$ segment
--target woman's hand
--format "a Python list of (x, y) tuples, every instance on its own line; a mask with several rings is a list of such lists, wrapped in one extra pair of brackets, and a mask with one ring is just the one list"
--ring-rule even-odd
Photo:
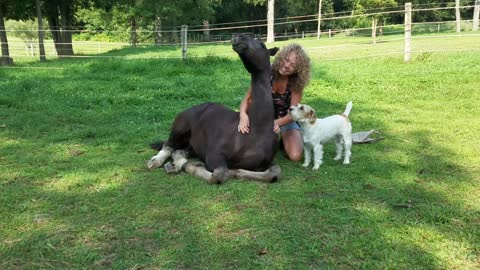
[(240, 132), (243, 134), (248, 134), (249, 132), (249, 119), (248, 114), (244, 113), (240, 113), (240, 119), (238, 127), (238, 132)]
[(280, 131), (280, 127), (278, 123), (277, 124), (277, 120), (274, 120), (274, 124), (273, 131), (278, 134)]

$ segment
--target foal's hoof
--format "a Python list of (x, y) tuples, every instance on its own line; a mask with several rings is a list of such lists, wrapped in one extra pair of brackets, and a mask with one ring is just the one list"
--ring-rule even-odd
[(169, 162), (165, 164), (164, 167), (167, 173), (170, 174), (178, 173), (179, 171), (172, 162)]
[(276, 165), (274, 166), (272, 166), (269, 171), (267, 177), (267, 182), (271, 183), (276, 182), (282, 178), (282, 174), (280, 166)]
[(148, 161), (147, 166), (149, 170), (153, 170), (161, 166), (162, 165), (156, 157), (153, 157)]
[(228, 169), (224, 168), (218, 168), (214, 170), (211, 177), (208, 181), (209, 184), (221, 184), (225, 183), (229, 173)]

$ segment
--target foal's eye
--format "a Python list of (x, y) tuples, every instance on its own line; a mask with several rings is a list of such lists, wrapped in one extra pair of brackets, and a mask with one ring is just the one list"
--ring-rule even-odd
[(303, 106), (299, 106), (301, 107), (298, 109), (303, 110)]

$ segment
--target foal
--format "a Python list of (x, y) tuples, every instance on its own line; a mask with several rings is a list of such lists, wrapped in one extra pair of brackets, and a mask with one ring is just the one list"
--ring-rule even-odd
[[(161, 149), (157, 155), (151, 158), (148, 164), (149, 169), (153, 169), (163, 165), (167, 158), (173, 157), (175, 163), (166, 165), (167, 170), (178, 171), (183, 168), (188, 172), (206, 180), (210, 183), (222, 183), (228, 178), (233, 176), (269, 182), (277, 180), (281, 175), (281, 169), (277, 166), (272, 166), (272, 162), (277, 149), (277, 137), (272, 128), (274, 116), (270, 82), (270, 57), (276, 54), (278, 48), (267, 49), (263, 42), (241, 35), (236, 35), (232, 40), (233, 51), (237, 52), (247, 71), (251, 74), (252, 96), (252, 103), (249, 109), (251, 131), (247, 134), (237, 133), (237, 125), (239, 121), (239, 113), (216, 103), (205, 103), (190, 108), (178, 114), (174, 120), (168, 140), (156, 149)], [(205, 165), (207, 170), (187, 160), (187, 154), (197, 156)]]

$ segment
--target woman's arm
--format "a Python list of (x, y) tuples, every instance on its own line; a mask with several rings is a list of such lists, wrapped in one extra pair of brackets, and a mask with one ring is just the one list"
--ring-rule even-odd
[(244, 134), (249, 132), (249, 118), (247, 113), (248, 111), (249, 106), (252, 100), (252, 95), (251, 97), (252, 90), (251, 85), (241, 103), (239, 108), (240, 110), (240, 119), (238, 127), (238, 131)]

